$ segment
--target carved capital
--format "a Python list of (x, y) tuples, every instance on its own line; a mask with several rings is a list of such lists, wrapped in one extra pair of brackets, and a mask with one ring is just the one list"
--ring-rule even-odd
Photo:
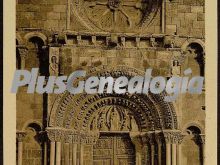
[(16, 137), (18, 141), (19, 142), (23, 142), (24, 139), (26, 135), (26, 132), (22, 131), (17, 131), (16, 133)]
[(25, 59), (28, 53), (28, 49), (25, 47), (18, 47), (19, 54), (22, 59)]
[(73, 137), (71, 131), (65, 131), (64, 136), (64, 142), (67, 143), (72, 143), (73, 139)]
[(171, 134), (173, 133), (169, 132), (163, 132), (164, 139), (166, 143), (171, 143), (171, 137), (172, 135)]
[(146, 134), (148, 141), (150, 144), (150, 145), (154, 145), (155, 143), (155, 134), (150, 132), (151, 133), (148, 133)]
[(199, 140), (200, 144), (205, 144), (205, 135), (204, 134), (200, 134), (199, 136)]
[(46, 130), (48, 137), (50, 140), (50, 141), (54, 141), (61, 142), (62, 141), (64, 137), (64, 133), (65, 133), (63, 129), (61, 128), (57, 128), (49, 127), (47, 128), (46, 129)]
[(176, 130), (172, 130), (168, 131), (163, 131), (163, 135), (166, 143), (179, 144), (182, 142), (184, 136), (182, 135), (180, 131)]
[(155, 135), (155, 139), (158, 145), (161, 145), (162, 144), (164, 140), (162, 132), (156, 132)]

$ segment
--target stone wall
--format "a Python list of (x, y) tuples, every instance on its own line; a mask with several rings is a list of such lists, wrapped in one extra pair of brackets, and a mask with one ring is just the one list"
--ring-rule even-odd
[[(59, 48), (59, 67), (60, 75), (68, 75), (77, 69), (83, 69), (88, 70), (92, 67), (125, 65), (143, 71), (147, 68), (153, 68), (153, 76), (159, 75), (169, 78), (173, 73), (173, 61), (178, 57), (187, 52), (193, 52), (193, 49), (187, 49), (191, 43), (203, 43), (205, 34), (204, 9), (204, 0), (178, 0), (166, 1), (165, 6), (165, 18), (161, 17), (161, 8), (152, 22), (147, 28), (146, 33), (141, 35), (133, 33), (128, 35), (123, 33), (112, 35), (110, 32), (104, 32), (99, 34), (87, 28), (73, 15), (71, 14), (70, 31), (85, 31), (89, 33), (77, 33), (73, 32), (67, 33), (63, 33), (67, 26), (67, 10), (66, 1), (58, 0), (18, 0), (16, 8), (17, 10), (17, 32), (18, 36), (17, 40), (22, 41), (17, 46), (23, 46), (27, 47), (27, 55), (25, 61), (25, 69), (30, 70), (34, 67), (39, 67), (43, 56), (45, 63), (49, 65), (49, 49), (54, 46)], [(197, 144), (193, 140), (195, 134), (187, 128), (194, 126), (198, 127), (201, 131), (196, 133), (200, 134), (204, 134), (205, 122), (205, 88), (201, 95), (194, 95), (186, 94), (180, 95), (174, 103), (178, 122), (178, 129), (188, 136), (183, 142), (183, 165), (190, 164), (192, 159), (193, 164), (199, 164), (199, 149)], [(47, 115), (51, 112), (48, 109), (49, 104), (43, 95), (26, 93), (27, 87), (22, 87), (17, 94), (17, 130), (28, 130), (30, 123), (37, 122), (45, 128), (48, 121)], [(33, 137), (38, 130), (30, 134), (25, 141), (24, 164), (31, 164), (30, 162), (36, 161), (36, 164), (40, 164), (42, 160), (42, 149)], [(180, 69), (180, 74), (189, 67), (194, 67), (193, 72), (197, 75), (199, 74), (198, 63), (195, 62), (193, 54), (189, 54), (184, 59), (184, 63)], [(56, 44), (52, 43), (54, 33), (58, 34), (59, 39), (63, 41)], [(165, 34), (161, 34), (161, 23), (163, 19), (166, 21)], [(88, 165), (91, 159), (89, 152), (85, 152), (85, 161)], [(41, 41), (38, 45), (30, 39), (37, 36)], [(110, 41), (115, 39), (115, 35), (117, 39), (116, 46), (111, 47)], [(24, 37), (30, 33), (32, 33), (32, 38)], [(42, 41), (42, 34), (46, 39)], [(151, 33), (158, 34), (152, 37)], [(187, 130), (192, 132), (189, 136)], [(165, 35), (176, 35), (172, 36), (165, 37)], [(191, 146), (195, 146), (190, 148), (190, 152), (187, 150)]]

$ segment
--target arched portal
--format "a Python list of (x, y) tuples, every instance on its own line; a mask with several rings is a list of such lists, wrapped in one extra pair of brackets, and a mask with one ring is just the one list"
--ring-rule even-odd
[[(159, 145), (160, 149), (158, 149), (157, 143), (165, 143), (167, 139), (171, 146), (170, 139), (179, 136), (176, 114), (172, 103), (166, 102), (164, 100), (165, 93), (159, 94), (155, 94), (149, 93), (148, 95), (142, 94), (131, 94), (127, 93), (123, 94), (118, 94), (114, 93), (110, 94), (104, 93), (91, 95), (85, 93), (74, 95), (67, 92), (56, 97), (49, 111), (50, 111), (47, 131), (51, 141), (56, 141), (56, 145), (52, 143), (51, 148), (52, 151), (61, 149), (61, 144), (63, 140), (65, 145), (65, 143), (73, 143), (68, 148), (72, 148), (72, 153), (81, 153), (76, 155), (71, 155), (71, 158), (67, 158), (79, 163), (88, 165), (92, 162), (98, 161), (98, 157), (104, 152), (109, 152), (108, 158), (109, 160), (109, 155), (112, 155), (109, 165), (117, 165), (121, 158), (125, 162), (130, 162), (137, 164), (153, 162), (158, 161), (158, 159), (162, 159), (162, 149), (164, 153), (164, 145)], [(113, 68), (100, 67), (87, 71), (87, 78), (94, 75), (99, 76), (111, 76), (115, 78), (122, 76), (132, 77), (135, 76), (140, 75), (144, 76), (145, 73), (132, 68), (123, 66), (118, 66)], [(113, 147), (112, 144), (123, 147), (118, 150)], [(160, 158), (155, 157), (155, 151), (159, 152)], [(63, 158), (56, 156), (56, 162)], [(116, 153), (124, 156), (118, 158)], [(101, 145), (101, 148), (97, 147), (97, 143)], [(172, 159), (169, 156), (167, 160)]]

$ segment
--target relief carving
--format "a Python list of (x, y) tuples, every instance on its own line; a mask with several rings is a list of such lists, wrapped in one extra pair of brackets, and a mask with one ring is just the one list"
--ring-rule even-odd
[(129, 32), (143, 31), (147, 28), (140, 29), (143, 27), (147, 26), (155, 16), (157, 12), (161, 5), (159, 0), (154, 1), (148, 0), (147, 1), (135, 0), (128, 1), (122, 0), (107, 0), (103, 1), (95, 0), (97, 1), (85, 0), (72, 0), (71, 7), (72, 13), (81, 21), (83, 25), (89, 29), (109, 31), (113, 31), (118, 32), (118, 31)]

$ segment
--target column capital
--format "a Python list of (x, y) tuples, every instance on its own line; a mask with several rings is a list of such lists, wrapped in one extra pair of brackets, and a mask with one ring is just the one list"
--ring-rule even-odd
[(183, 139), (184, 135), (182, 135), (181, 131), (177, 130), (165, 130), (164, 132), (163, 130), (163, 135), (166, 143), (178, 144), (182, 144), (181, 143)]
[(155, 139), (158, 145), (161, 145), (163, 143), (164, 139), (162, 132), (155, 132)]
[(64, 134), (64, 129), (59, 127), (47, 127), (46, 130), (48, 137), (50, 140), (51, 141), (61, 142), (63, 140)]
[(205, 134), (200, 134), (199, 136), (200, 142), (201, 144), (205, 144)]
[(24, 46), (17, 46), (19, 53), (21, 57), (22, 58), (26, 58), (28, 51), (28, 49)]
[(199, 145), (204, 144), (205, 144), (205, 135), (203, 134), (198, 134), (200, 135), (196, 135), (194, 139), (195, 143)]
[(72, 133), (71, 131), (65, 131), (64, 136), (64, 142), (67, 143), (72, 143), (73, 142), (73, 138)]
[(17, 131), (16, 133), (16, 137), (18, 141), (19, 142), (23, 142), (24, 139), (26, 135), (26, 132), (24, 131)]
[(155, 143), (155, 132), (150, 132), (146, 133), (147, 141), (151, 144), (149, 145), (154, 145)]

